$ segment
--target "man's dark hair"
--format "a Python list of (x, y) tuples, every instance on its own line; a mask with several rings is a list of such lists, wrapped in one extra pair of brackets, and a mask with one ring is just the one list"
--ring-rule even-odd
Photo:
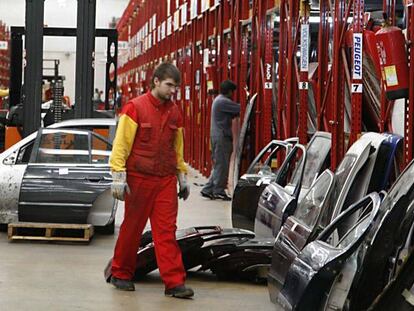
[(181, 80), (181, 77), (180, 72), (176, 66), (171, 63), (167, 62), (164, 62), (159, 65), (155, 68), (153, 76), (151, 82), (151, 89), (155, 88), (154, 79), (157, 78), (161, 81), (165, 80), (169, 78), (173, 79), (176, 83), (176, 84), (180, 84)]
[(233, 81), (229, 80), (224, 80), (220, 85), (220, 93), (223, 95), (227, 95), (232, 91), (236, 90), (237, 86)]

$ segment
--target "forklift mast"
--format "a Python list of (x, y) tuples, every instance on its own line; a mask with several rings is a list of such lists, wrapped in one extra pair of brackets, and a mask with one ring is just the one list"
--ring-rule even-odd
[[(118, 34), (116, 29), (95, 29), (96, 0), (78, 1), (78, 9), (77, 28), (61, 28), (43, 27), (44, 21), (44, 1), (26, 0), (26, 27), (11, 27), (10, 102), (10, 108), (23, 103), (23, 114), (21, 119), (23, 128), (23, 137), (25, 137), (38, 129), (41, 124), (41, 118), (43, 62), (43, 36), (68, 36), (77, 37), (76, 54), (75, 101), (75, 118), (88, 118), (93, 117), (93, 108), (92, 99), (94, 86), (95, 42), (95, 37), (107, 37), (107, 52), (105, 98), (105, 109), (109, 111), (109, 94), (116, 94), (118, 43)], [(23, 53), (23, 36), (25, 36), (25, 53)], [(24, 68), (24, 87), (22, 87), (22, 72)], [(110, 67), (115, 68), (114, 74), (110, 75)], [(63, 91), (63, 84), (55, 92)]]

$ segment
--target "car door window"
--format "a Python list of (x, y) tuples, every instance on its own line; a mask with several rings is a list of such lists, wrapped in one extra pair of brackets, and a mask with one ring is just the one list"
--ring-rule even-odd
[(324, 203), (331, 188), (332, 183), (333, 179), (333, 174), (325, 171), (315, 182), (309, 190), (301, 202), (299, 206), (296, 210), (294, 216), (310, 228), (314, 227), (316, 223)]
[(25, 164), (29, 163), (30, 158), (34, 143), (34, 140), (20, 148), (15, 164)]
[(49, 131), (42, 133), (36, 155), (33, 161), (35, 163), (64, 163), (89, 164), (89, 136), (88, 132), (71, 131), (69, 130), (66, 131), (59, 130), (55, 131)]
[[(302, 184), (303, 187), (309, 188), (317, 177), (318, 174), (321, 170), (322, 161), (325, 162), (325, 159), (330, 150), (331, 146), (329, 139), (324, 137), (318, 137), (313, 140), (309, 145), (307, 149), (307, 160), (304, 169)], [(291, 183), (297, 185), (300, 179), (300, 175), (296, 168), (292, 176), (293, 176)]]
[(109, 162), (109, 158), (111, 153), (112, 145), (106, 141), (102, 138), (94, 134), (92, 136), (91, 144), (92, 150), (91, 148), (92, 162), (94, 164), (106, 164)]

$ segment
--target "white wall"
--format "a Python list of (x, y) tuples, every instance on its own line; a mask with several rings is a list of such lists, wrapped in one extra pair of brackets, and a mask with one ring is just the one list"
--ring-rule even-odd
[[(61, 60), (60, 73), (66, 77), (65, 86), (65, 95), (70, 96), (72, 102), (74, 100), (75, 92), (75, 76), (76, 38), (45, 37), (44, 42), (44, 59), (50, 59), (55, 58)], [(77, 6), (78, 0), (45, 0), (45, 5), (44, 24), (50, 27), (70, 27), (75, 28), (77, 23)], [(96, 28), (108, 28), (109, 23), (113, 17), (120, 18), (129, 1), (130, 0), (96, 0)], [(25, 26), (25, 0), (0, 0), (0, 19), (9, 26)], [(105, 64), (102, 60), (105, 58), (106, 44), (106, 40), (100, 39), (96, 39), (96, 46), (95, 87), (103, 90), (105, 86)]]

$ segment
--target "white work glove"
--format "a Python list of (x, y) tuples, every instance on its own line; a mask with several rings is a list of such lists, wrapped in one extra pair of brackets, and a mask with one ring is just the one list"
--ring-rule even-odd
[(189, 197), (190, 193), (190, 187), (187, 181), (187, 177), (186, 174), (182, 173), (178, 173), (177, 176), (179, 184), (179, 189), (178, 198), (185, 200)]
[(113, 180), (111, 186), (111, 192), (113, 197), (119, 200), (124, 201), (125, 197), (125, 193), (126, 191), (129, 195), (130, 193), (130, 189), (126, 181), (126, 172), (112, 172), (112, 178)]

